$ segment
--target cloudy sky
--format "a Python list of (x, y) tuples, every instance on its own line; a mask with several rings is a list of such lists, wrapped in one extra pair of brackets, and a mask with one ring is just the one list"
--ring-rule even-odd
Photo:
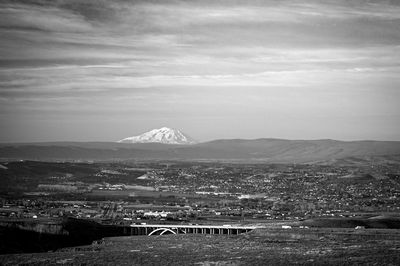
[(369, 0), (295, 1), (288, 0), (242, 1), (177, 1), (29, 0), (1, 0), (0, 5), (0, 142), (9, 142), (74, 140), (72, 141), (113, 141), (164, 126), (178, 128), (200, 141), (221, 138), (248, 138), (271, 137), (295, 139), (314, 139), (329, 138), (345, 140), (363, 139), (400, 140), (400, 1)]

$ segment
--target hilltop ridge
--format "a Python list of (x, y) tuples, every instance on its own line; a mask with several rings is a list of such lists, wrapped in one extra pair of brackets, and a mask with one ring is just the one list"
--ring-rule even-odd
[(273, 163), (305, 163), (330, 161), (347, 158), (359, 158), (363, 159), (376, 156), (396, 156), (396, 159), (400, 154), (400, 141), (345, 141), (323, 140), (296, 140), (274, 139), (259, 139), (251, 140), (234, 139), (230, 140), (217, 140), (208, 142), (188, 144), (180, 143), (171, 144), (150, 142), (146, 143), (122, 142), (66, 142), (9, 144), (5, 143), (0, 144), (0, 158), (9, 159), (60, 160), (125, 160), (129, 159), (146, 160), (152, 159), (163, 160), (232, 160), (261, 161)]

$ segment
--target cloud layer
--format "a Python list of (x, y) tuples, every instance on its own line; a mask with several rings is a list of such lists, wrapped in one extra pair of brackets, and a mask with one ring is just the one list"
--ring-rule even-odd
[(269, 137), (358, 139), (367, 138), (400, 140), (400, 111), (398, 106), (400, 78), (400, 5), (395, 1), (272, 1), (124, 1), (23, 0), (19, 1), (1, 1), (0, 9), (0, 121), (6, 128), (0, 135), (0, 141), (91, 140), (114, 140), (164, 125), (180, 128), (200, 140), (229, 137)]

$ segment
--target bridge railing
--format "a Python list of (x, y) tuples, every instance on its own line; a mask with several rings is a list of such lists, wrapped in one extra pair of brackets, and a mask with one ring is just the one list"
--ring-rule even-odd
[(154, 225), (156, 224), (140, 225), (133, 224), (124, 230), (127, 235), (141, 235), (170, 234), (202, 234), (225, 235), (236, 235), (248, 232), (253, 230), (257, 228), (263, 228), (256, 226), (234, 226), (202, 225)]

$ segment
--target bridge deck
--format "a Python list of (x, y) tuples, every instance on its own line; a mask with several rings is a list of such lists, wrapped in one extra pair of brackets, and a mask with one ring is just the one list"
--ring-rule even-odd
[[(133, 224), (123, 230), (131, 235), (148, 235), (169, 233), (178, 234), (219, 234), (236, 235), (248, 232), (258, 228), (264, 228), (261, 226), (255, 226), (233, 225), (186, 225), (164, 224)], [(131, 230), (125, 230), (129, 228)]]
[(142, 228), (146, 227), (159, 228), (205, 228), (209, 229), (213, 228), (220, 229), (244, 229), (251, 230), (259, 228), (263, 228), (263, 226), (252, 226), (232, 225), (227, 226), (219, 225), (195, 225), (169, 224), (132, 224), (129, 226), (134, 227), (142, 227)]
[(202, 229), (234, 229), (253, 230), (259, 228), (265, 228), (262, 226), (251, 226), (231, 225), (227, 226), (221, 225), (183, 225), (163, 224), (147, 224), (143, 225), (131, 224), (130, 227), (145, 228), (163, 228), (184, 229), (192, 229), (197, 228)]

